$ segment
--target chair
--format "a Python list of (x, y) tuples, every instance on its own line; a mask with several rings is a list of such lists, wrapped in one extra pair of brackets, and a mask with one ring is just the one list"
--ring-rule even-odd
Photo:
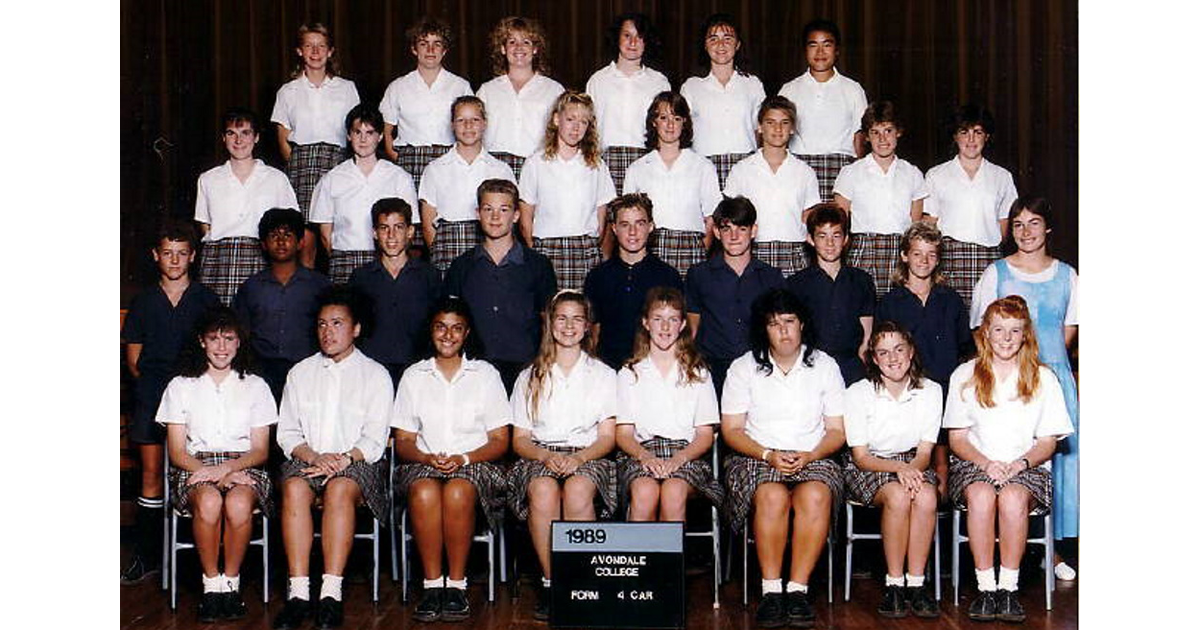
[[(845, 549), (844, 601), (850, 601), (851, 573), (851, 565), (853, 550), (853, 545), (856, 540), (882, 540), (881, 533), (868, 533), (854, 531), (854, 508), (872, 508), (848, 498), (845, 503), (845, 528), (846, 536)], [(925, 575), (932, 575), (936, 600), (941, 602), (940, 559), (940, 536), (937, 518), (935, 514), (935, 523), (932, 546), (932, 572), (927, 571)]]
[[(178, 522), (180, 518), (191, 518), (191, 516), (182, 512), (173, 505), (164, 510), (164, 530), (163, 589), (169, 589), (170, 609), (174, 611), (177, 605), (177, 552), (182, 549), (195, 549), (195, 543), (179, 541)], [(252, 537), (248, 544), (262, 547), (263, 571), (263, 604), (269, 603), (269, 517), (256, 506), (254, 513), (261, 517), (260, 534), (257, 538)], [(170, 489), (169, 475), (171, 466), (167, 449), (164, 449), (164, 488)]]
[[(1046, 610), (1052, 610), (1052, 593), (1055, 587), (1055, 577), (1053, 572), (1054, 542), (1052, 516), (1051, 510), (1042, 510), (1036, 509), (1030, 513), (1030, 517), (1042, 522), (1042, 535), (1038, 537), (1027, 537), (1026, 544), (1041, 544), (1044, 549), (1043, 567), (1045, 588), (1045, 602)], [(952, 550), (952, 581), (956, 606), (959, 600), (960, 570), (960, 546), (969, 540), (968, 536), (962, 532), (961, 515), (966, 510), (955, 507), (952, 511), (952, 530), (954, 534)]]
[[(488, 554), (488, 601), (493, 602), (495, 598), (497, 543), (499, 547), (499, 559), (500, 581), (507, 582), (506, 563), (506, 547), (503, 523), (494, 530), (485, 526), (483, 532), (473, 536), (473, 542), (486, 544)], [(402, 602), (407, 603), (410, 580), (409, 545), (413, 538), (408, 526), (408, 510), (406, 506), (402, 509), (398, 527), (401, 533), (400, 554), (400, 562), (402, 593)]]
[[(717, 505), (710, 504), (711, 516), (710, 526), (708, 530), (687, 531), (685, 526), (685, 537), (704, 538), (711, 538), (713, 554), (713, 609), (720, 608), (719, 591), (722, 573), (721, 569), (720, 536), (721, 532), (720, 523), (720, 517)], [(719, 452), (720, 437), (717, 431), (714, 431), (713, 444), (711, 451), (712, 460), (711, 465), (714, 478), (719, 484), (720, 480), (719, 471)]]

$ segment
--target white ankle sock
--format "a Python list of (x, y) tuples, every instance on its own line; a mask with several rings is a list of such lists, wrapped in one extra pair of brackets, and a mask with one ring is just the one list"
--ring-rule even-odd
[(978, 588), (981, 592), (994, 591), (997, 589), (993, 566), (988, 568), (975, 570)]
[(542, 577), (542, 586), (545, 588), (550, 588), (551, 584), (551, 579), (547, 577)]
[(905, 579), (907, 586), (912, 587), (922, 587), (924, 583), (925, 579), (925, 575), (918, 575), (906, 574)]
[(885, 586), (904, 586), (905, 579), (903, 575), (896, 577), (889, 575), (885, 575)]
[(442, 588), (445, 586), (445, 576), (443, 576), (433, 579), (423, 579), (423, 589)]
[(300, 577), (289, 577), (288, 584), (288, 599), (296, 598), (306, 601), (310, 601), (310, 578), (305, 575)]
[(1019, 568), (1015, 569), (1010, 569), (1001, 565), (999, 571), (998, 588), (1009, 591), (1016, 591), (1017, 589), (1019, 574)]
[(323, 574), (321, 587), (320, 598), (330, 597), (338, 601), (342, 601), (342, 583), (343, 577), (339, 575), (327, 574)]
[(234, 576), (229, 576), (223, 573), (220, 576), (222, 580), (226, 583), (226, 592), (235, 592), (235, 593), (240, 591), (240, 575)]
[(205, 593), (219, 593), (224, 592), (226, 586), (225, 581), (219, 573), (218, 575), (210, 577), (202, 575), (203, 591)]
[(783, 589), (782, 579), (763, 579), (761, 589), (763, 594), (774, 593), (781, 593)]
[(793, 592), (808, 593), (808, 586), (805, 584), (801, 584), (797, 582), (792, 581), (788, 581), (786, 588), (786, 592), (790, 593)]
[(465, 591), (467, 588), (467, 580), (464, 576), (464, 578), (459, 580), (446, 579), (446, 587)]

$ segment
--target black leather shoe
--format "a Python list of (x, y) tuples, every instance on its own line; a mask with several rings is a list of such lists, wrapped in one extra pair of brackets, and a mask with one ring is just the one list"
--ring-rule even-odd
[(931, 595), (928, 588), (923, 587), (910, 587), (906, 588), (910, 611), (917, 617), (926, 618), (936, 618), (940, 616), (940, 611), (938, 603)]
[(160, 568), (151, 564), (146, 562), (140, 555), (135, 553), (132, 558), (129, 564), (122, 570), (120, 579), (121, 585), (131, 585), (139, 583), (145, 579), (160, 572)]
[(996, 592), (990, 591), (983, 591), (973, 600), (968, 609), (968, 617), (974, 621), (994, 621), (996, 617), (997, 605)]
[(808, 598), (808, 594), (797, 591), (788, 593), (785, 597), (788, 625), (795, 628), (812, 628), (815, 622), (815, 616)]
[(278, 630), (288, 630), (298, 628), (302, 625), (309, 616), (311, 611), (311, 606), (308, 600), (297, 598), (290, 598), (286, 602), (283, 608), (274, 620), (272, 627)]
[(442, 612), (442, 621), (457, 622), (466, 620), (470, 615), (470, 608), (465, 590), (456, 588), (446, 588), (443, 595)]
[(885, 587), (882, 600), (877, 609), (878, 614), (886, 618), (894, 619), (905, 618), (908, 614), (908, 603), (905, 598), (904, 587), (895, 585)]
[(782, 593), (764, 593), (760, 601), (756, 613), (756, 624), (763, 628), (776, 628), (784, 626), (788, 622), (787, 606)]
[(245, 618), (248, 612), (246, 604), (240, 593), (236, 591), (221, 593), (223, 601), (222, 619), (227, 620), (237, 620)]
[(1024, 610), (1018, 599), (1016, 591), (1012, 591), (1001, 589), (996, 592), (997, 596), (996, 619), (1007, 622), (1017, 623), (1021, 623), (1025, 621), (1026, 615)]
[(318, 604), (316, 618), (316, 626), (322, 630), (340, 627), (343, 623), (344, 618), (342, 601), (329, 597), (322, 597)]
[(213, 623), (222, 619), (224, 611), (224, 594), (216, 592), (206, 592), (202, 594), (199, 605), (197, 618), (200, 623)]
[(424, 589), (422, 596), (415, 609), (413, 615), (413, 620), (424, 622), (432, 622), (441, 619), (443, 610), (443, 594), (446, 589), (441, 587)]
[(537, 597), (533, 611), (533, 619), (540, 621), (547, 621), (549, 618), (549, 612), (551, 595), (549, 587), (539, 586), (537, 589)]

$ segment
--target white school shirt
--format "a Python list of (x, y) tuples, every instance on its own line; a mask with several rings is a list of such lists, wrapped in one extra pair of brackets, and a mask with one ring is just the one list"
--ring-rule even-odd
[[(985, 270), (974, 286), (970, 311), (970, 327), (975, 328), (981, 325), (986, 308), (995, 300), (1005, 296), (998, 295), (998, 275), (995, 263), (991, 263)], [(1046, 269), (1035, 273), (1027, 273), (1008, 263), (1009, 273), (1018, 279), (1031, 283), (1049, 282), (1058, 274), (1059, 265), (1067, 264), (1055, 258)], [(1070, 290), (1063, 326), (1078, 326), (1077, 297), (1078, 274), (1075, 269), (1068, 265)], [(1031, 316), (1036, 317), (1036, 309), (1031, 309)]]
[(852, 231), (856, 233), (903, 234), (912, 223), (911, 212), (912, 202), (929, 196), (921, 171), (910, 163), (898, 157), (894, 159), (886, 174), (872, 155), (868, 155), (842, 168), (835, 181), (833, 191), (851, 201)]
[(825, 417), (843, 416), (845, 410), (843, 381), (837, 362), (819, 350), (814, 350), (812, 355), (813, 365), (807, 368), (799, 358), (789, 374), (785, 375), (771, 356), (773, 370), (770, 376), (759, 370), (752, 353), (748, 352), (735, 360), (728, 370), (721, 399), (723, 414), (747, 414), (745, 428), (747, 435), (766, 448), (793, 451), (812, 451), (825, 435)]
[(437, 368), (433, 359), (425, 359), (406, 369), (400, 381), (391, 416), (391, 427), (417, 434), (416, 446), (422, 453), (439, 454), (461, 454), (470, 452), (488, 443), (488, 431), (511, 424), (511, 410), (499, 372), (486, 361), (464, 358), (459, 369), (448, 381)]
[[(334, 167), (319, 180), (313, 192), (309, 220), (313, 223), (333, 223), (332, 248), (339, 251), (374, 250), (373, 226), (371, 219), (371, 206), (380, 199), (387, 197), (398, 197), (409, 203), (413, 209), (417, 209), (417, 200), (411, 176), (404, 169), (385, 159), (378, 159), (369, 176), (363, 174), (352, 157)], [(419, 216), (413, 216), (413, 225), (419, 224)]]
[(866, 378), (849, 385), (845, 394), (845, 410), (844, 423), (848, 447), (866, 446), (872, 455), (887, 457), (907, 452), (918, 447), (920, 442), (936, 443), (941, 425), (942, 409), (942, 390), (939, 384), (928, 379), (922, 379), (920, 388), (907, 387), (896, 400), (883, 386), (877, 390), (875, 384)]
[(644, 66), (628, 76), (618, 69), (615, 60), (591, 75), (586, 84), (585, 92), (593, 99), (600, 143), (603, 148), (618, 146), (641, 148), (645, 146), (646, 118), (650, 104), (658, 93), (670, 90), (670, 82), (660, 71)]
[(675, 362), (665, 377), (648, 357), (631, 367), (622, 368), (617, 377), (617, 392), (618, 408), (616, 424), (634, 424), (636, 440), (643, 442), (656, 436), (676, 440), (694, 440), (696, 427), (719, 424), (720, 418), (715, 390), (708, 372), (703, 372), (703, 380), (692, 383), (680, 383), (679, 363)]
[(869, 104), (864, 91), (859, 83), (839, 73), (835, 67), (833, 77), (822, 83), (813, 78), (810, 70), (783, 85), (779, 94), (791, 100), (796, 106), (798, 116), (796, 133), (790, 143), (791, 151), (798, 154), (817, 155), (839, 154), (855, 156), (853, 136), (861, 127), (861, 118)]
[(317, 453), (346, 453), (357, 446), (366, 462), (372, 463), (381, 459), (388, 437), (389, 421), (392, 404), (392, 381), (387, 369), (356, 349), (339, 363), (319, 352), (297, 363), (288, 373), (280, 405), (277, 441), (283, 451), (290, 459), (296, 446), (306, 444)]
[(984, 159), (973, 179), (969, 178), (957, 157), (930, 169), (925, 177), (929, 195), (923, 205), (923, 212), (939, 219), (937, 225), (943, 234), (959, 241), (997, 247), (1001, 241), (1000, 220), (1006, 219), (1012, 204), (1018, 197), (1011, 172)]
[(623, 185), (623, 194), (643, 192), (649, 196), (653, 204), (654, 223), (657, 227), (690, 232), (705, 232), (704, 219), (712, 214), (722, 198), (717, 172), (712, 162), (692, 149), (682, 149), (674, 164), (669, 169), (664, 163), (658, 150), (652, 151), (632, 163), (627, 169)]
[(395, 147), (406, 146), (453, 145), (454, 139), (451, 123), (451, 105), (458, 96), (472, 95), (469, 83), (464, 79), (442, 68), (431, 85), (427, 85), (417, 69), (395, 79), (388, 86), (379, 105), (379, 110), (385, 122), (396, 127), (396, 137), (393, 142)]
[(327, 76), (320, 86), (314, 85), (302, 74), (295, 79), (284, 84), (277, 92), (271, 120), (290, 130), (289, 141), (298, 145), (324, 143), (346, 147), (345, 116), (361, 101), (354, 82), (343, 78)]
[(232, 237), (258, 237), (258, 223), (265, 211), (273, 207), (298, 208), (298, 201), (287, 177), (284, 173), (256, 159), (253, 169), (244, 183), (237, 178), (229, 161), (202, 173), (198, 179), (194, 219), (198, 222), (207, 224), (211, 227), (202, 241), (211, 242)]
[(687, 100), (691, 113), (693, 129), (693, 149), (705, 156), (752, 152), (757, 148), (756, 133), (758, 109), (765, 97), (765, 89), (757, 76), (745, 75), (735, 71), (725, 86), (710, 72), (706, 77), (689, 77), (680, 89), (680, 94)]
[(422, 174), (418, 196), (436, 209), (438, 220), (454, 221), (477, 220), (477, 188), (486, 179), (501, 179), (516, 183), (512, 168), (486, 151), (481, 151), (469, 165), (456, 148), (452, 147), (448, 152), (428, 164)]
[(537, 73), (519, 92), (515, 91), (507, 74), (498, 76), (480, 86), (476, 94), (485, 104), (489, 120), (484, 139), (487, 150), (494, 152), (505, 152), (527, 158), (540, 150), (543, 141), (547, 124), (556, 99), (565, 90), (561, 83)]
[(615, 187), (605, 163), (601, 159), (595, 168), (587, 166), (582, 151), (578, 151), (571, 159), (564, 161), (560, 154), (551, 158), (541, 151), (525, 161), (521, 170), (519, 189), (521, 200), (537, 207), (533, 219), (533, 237), (548, 238), (582, 235), (599, 236), (599, 226), (597, 209), (616, 197)]
[(536, 421), (531, 416), (532, 407), (527, 402), (532, 367), (527, 367), (521, 372), (515, 384), (511, 400), (513, 426), (530, 430), (534, 439), (542, 445), (587, 448), (597, 440), (599, 423), (617, 414), (616, 372), (601, 361), (584, 353), (567, 376), (557, 364), (552, 365), (549, 381), (541, 390)]
[(207, 374), (197, 377), (175, 376), (166, 387), (155, 420), (162, 425), (179, 424), (187, 425), (186, 451), (192, 455), (202, 452), (248, 452), (251, 447), (251, 432), (253, 428), (270, 426), (278, 421), (274, 399), (266, 382), (256, 375), (246, 374), (241, 378), (235, 373), (230, 373), (219, 385)]
[(1023, 456), (1034, 444), (1037, 438), (1051, 436), (1059, 440), (1074, 432), (1067, 410), (1061, 388), (1053, 372), (1045, 366), (1039, 366), (1039, 389), (1028, 403), (1023, 403), (1017, 394), (1018, 371), (1014, 369), (1007, 379), (997, 379), (993, 391), (994, 408), (983, 408), (976, 399), (973, 386), (963, 389), (963, 385), (972, 379), (976, 358), (957, 367), (950, 378), (944, 418), (942, 426), (947, 429), (968, 428), (968, 441), (987, 458), (994, 461), (1011, 462)]
[(787, 242), (799, 242), (807, 239), (807, 229), (801, 217), (803, 211), (821, 202), (816, 174), (809, 165), (789, 153), (777, 171), (772, 172), (761, 149), (741, 160), (732, 167), (727, 178), (724, 193), (727, 197), (745, 196), (753, 203), (757, 213), (758, 230), (756, 240), (760, 242), (778, 241)]

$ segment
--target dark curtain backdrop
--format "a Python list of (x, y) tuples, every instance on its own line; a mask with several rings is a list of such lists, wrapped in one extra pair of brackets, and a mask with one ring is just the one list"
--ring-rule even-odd
[[(247, 105), (268, 119), (277, 88), (289, 78), (295, 62), (295, 31), (303, 21), (322, 21), (331, 27), (343, 75), (355, 81), (364, 101), (377, 103), (389, 81), (415, 67), (403, 33), (422, 14), (446, 19), (457, 38), (445, 61), (448, 69), (467, 78), (475, 89), (491, 77), (485, 44), (490, 27), (507, 14), (540, 19), (547, 32), (552, 77), (581, 90), (590, 74), (608, 61), (603, 34), (612, 17), (626, 10), (649, 14), (664, 39), (664, 57), (658, 65), (677, 89), (688, 76), (699, 73), (699, 29), (708, 14), (722, 10), (736, 16), (752, 66), (770, 94), (805, 69), (799, 31), (810, 18), (834, 19), (843, 31), (839, 70), (862, 83), (869, 99), (893, 99), (907, 125), (898, 153), (923, 170), (952, 157), (954, 148), (943, 122), (955, 105), (972, 100), (988, 105), (998, 122), (988, 157), (1013, 172), (1020, 193), (1048, 196), (1058, 213), (1053, 252), (1077, 266), (1078, 186), (1078, 36), (1076, 3), (1068, 1), (1000, 0), (805, 0), (790, 2), (699, 0), (628, 1), (518, 0), (389, 2), (382, 0), (193, 0), (123, 1), (121, 7), (121, 104), (122, 304), (136, 285), (154, 276), (146, 252), (162, 216), (192, 216), (197, 175), (224, 159), (218, 128), (223, 109)], [(258, 154), (269, 163), (282, 167), (272, 133), (264, 132)]]

